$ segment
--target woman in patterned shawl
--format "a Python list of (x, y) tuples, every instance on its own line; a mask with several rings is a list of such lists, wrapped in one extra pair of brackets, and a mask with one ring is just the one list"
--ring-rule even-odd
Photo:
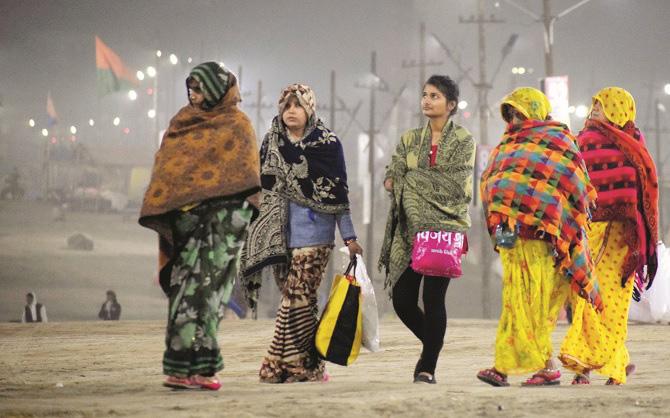
[(173, 388), (203, 388), (217, 390), (221, 386), (215, 374), (224, 367), (216, 337), (223, 306), (229, 300), (237, 273), (238, 256), (246, 236), (247, 227), (257, 208), (260, 186), (258, 149), (250, 120), (237, 107), (240, 97), (235, 76), (217, 63), (207, 62), (194, 67), (186, 81), (189, 101), (172, 119), (157, 153), (150, 183), (145, 195), (139, 223), (159, 233), (159, 256), (160, 284), (169, 299), (168, 321), (163, 366), (167, 379), (164, 384)]
[[(472, 198), (472, 187), (475, 152), (475, 143), (470, 133), (450, 119), (456, 112), (459, 94), (458, 85), (447, 76), (433, 75), (425, 82), (421, 103), (422, 112), (429, 120), (424, 127), (411, 130), (403, 134), (385, 176), (384, 186), (391, 194), (391, 207), (387, 222), (386, 231), (379, 264), (386, 272), (385, 286), (391, 295), (395, 311), (403, 322), (422, 343), (422, 351), (414, 371), (414, 382), (434, 384), (436, 380), (434, 376), (438, 357), (443, 345), (447, 322), (445, 299), (450, 277), (423, 276), (415, 272), (410, 265), (413, 240), (418, 231), (445, 231), (466, 232), (470, 226), (469, 205)], [(423, 311), (418, 307), (419, 287), (423, 280)]]
[(339, 140), (315, 114), (316, 105), (313, 91), (307, 85), (291, 84), (283, 90), (279, 99), (279, 111), (261, 145), (261, 164), (262, 198), (259, 218), (250, 226), (250, 235), (244, 250), (242, 271), (251, 306), (255, 305), (263, 268), (272, 266), (282, 296), (277, 315), (274, 337), (259, 373), (260, 381), (266, 383), (284, 383), (327, 380), (324, 363), (317, 355), (314, 340), (318, 319), (317, 292), (335, 240), (335, 225), (339, 227), (341, 236), (353, 256), (363, 252), (357, 241), (349, 209), (347, 178), (343, 149)]
[(658, 182), (654, 163), (646, 148), (644, 138), (634, 124), (636, 114), (635, 101), (629, 92), (616, 86), (601, 89), (593, 98), (590, 115), (578, 137), (579, 145), (597, 193), (597, 207), (593, 215), (593, 223), (588, 235), (593, 254), (605, 309), (601, 316), (580, 300), (572, 301), (575, 316), (561, 349), (560, 357), (566, 367), (577, 372), (573, 384), (588, 384), (590, 367), (579, 359), (598, 359), (602, 367), (595, 369), (597, 373), (608, 377), (607, 384), (622, 384), (626, 382), (626, 376), (634, 371), (625, 344), (627, 333), (627, 320), (631, 297), (650, 287), (657, 270), (658, 210)]
[(596, 191), (591, 185), (585, 165), (574, 138), (566, 126), (549, 118), (550, 104), (545, 95), (535, 88), (524, 87), (514, 90), (501, 104), (502, 117), (508, 124), (500, 144), (493, 150), (481, 179), (481, 193), (488, 228), (503, 265), (502, 308), (496, 338), (494, 367), (480, 371), (476, 377), (494, 386), (508, 386), (507, 375), (536, 372), (524, 385), (556, 385), (560, 383), (560, 373), (553, 363), (551, 335), (562, 307), (571, 289), (602, 310), (602, 306), (592, 274), (592, 266), (586, 235), (591, 208), (595, 202)]

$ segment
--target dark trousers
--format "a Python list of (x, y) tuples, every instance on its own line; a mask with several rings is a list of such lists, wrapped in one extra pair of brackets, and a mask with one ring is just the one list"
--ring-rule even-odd
[[(408, 267), (393, 288), (393, 306), (400, 319), (414, 334), (423, 344), (422, 354), (418, 371), (434, 374), (439, 354), (443, 345), (447, 322), (447, 315), (445, 301), (446, 292), (451, 279), (442, 277), (422, 276)], [(419, 286), (424, 279), (423, 296), (424, 312), (418, 306)]]

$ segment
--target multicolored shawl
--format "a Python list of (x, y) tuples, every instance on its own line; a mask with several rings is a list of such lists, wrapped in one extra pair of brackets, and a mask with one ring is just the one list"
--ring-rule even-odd
[(418, 231), (437, 230), (466, 232), (470, 227), (469, 205), (472, 199), (472, 188), (475, 153), (475, 144), (471, 134), (462, 127), (449, 120), (443, 129), (438, 148), (436, 166), (430, 167), (431, 130), (428, 123), (424, 128), (413, 129), (403, 134), (384, 178), (393, 178), (393, 192), (378, 267), (386, 272), (385, 288), (391, 293), (398, 279), (409, 265), (414, 237)]
[(565, 125), (554, 121), (527, 120), (520, 124), (509, 124), (500, 143), (491, 154), (488, 165), (481, 178), (481, 193), (489, 231), (492, 233), (499, 224), (506, 223), (513, 229), (517, 223), (534, 228), (538, 233), (549, 234), (554, 247), (557, 265), (571, 282), (574, 290), (599, 308), (601, 304), (596, 282), (592, 276), (593, 267), (585, 231), (588, 226), (590, 209), (595, 202), (596, 192), (590, 182), (585, 165), (574, 138)]
[(340, 214), (349, 210), (348, 190), (346, 168), (342, 145), (336, 135), (324, 126), (321, 120), (313, 117), (313, 126), (309, 126), (304, 137), (299, 141), (293, 142), (288, 139), (285, 129), (279, 115), (274, 118), (270, 131), (266, 134), (261, 149), (261, 180), (263, 189), (259, 217), (251, 224), (249, 236), (246, 242), (242, 257), (242, 273), (248, 293), (250, 305), (254, 305), (257, 290), (262, 282), (260, 274), (264, 267), (275, 265), (279, 272), (276, 277), (284, 277), (283, 271), (289, 259), (287, 246), (288, 202), (292, 201), (321, 213)]
[[(587, 120), (584, 130), (578, 136), (579, 145), (594, 185), (598, 192), (597, 207), (593, 215), (593, 221), (622, 221), (628, 231), (637, 231), (624, 235), (629, 249), (622, 268), (622, 287), (637, 272), (648, 289), (651, 285), (657, 269), (656, 245), (658, 238), (658, 181), (654, 163), (644, 144), (644, 139), (633, 123), (629, 121), (623, 130), (595, 120)], [(638, 282), (638, 292), (644, 289)], [(646, 265), (646, 276), (642, 274)]]
[(161, 273), (175, 254), (171, 213), (186, 206), (191, 206), (215, 198), (246, 199), (257, 207), (261, 182), (259, 176), (260, 165), (255, 136), (250, 120), (237, 106), (239, 91), (236, 85), (231, 85), (219, 103), (209, 111), (192, 105), (184, 106), (172, 119), (157, 153), (150, 182), (145, 194), (139, 221), (140, 225), (158, 231), (160, 252), (159, 265)]

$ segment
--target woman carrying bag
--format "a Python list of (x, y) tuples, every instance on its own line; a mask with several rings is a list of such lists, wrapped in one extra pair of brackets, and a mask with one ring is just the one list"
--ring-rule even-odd
[(282, 295), (277, 317), (274, 337), (259, 373), (261, 383), (284, 383), (327, 380), (324, 363), (316, 354), (314, 339), (318, 320), (317, 292), (334, 243), (336, 224), (352, 256), (363, 253), (356, 239), (349, 208), (347, 176), (342, 145), (336, 135), (325, 126), (315, 113), (316, 105), (313, 91), (307, 85), (291, 84), (283, 90), (279, 100), (278, 113), (261, 146), (261, 173), (262, 193), (260, 215), (250, 227), (250, 233), (243, 255), (243, 274), (251, 305), (255, 304), (257, 291), (261, 284), (261, 271), (271, 265)]
[[(445, 298), (450, 278), (427, 274), (415, 271), (417, 259), (412, 257), (416, 234), (458, 238), (460, 245), (464, 244), (465, 238), (464, 234), (470, 227), (469, 205), (472, 198), (472, 186), (475, 155), (475, 143), (470, 133), (450, 119), (456, 112), (459, 95), (458, 85), (447, 76), (434, 75), (425, 83), (421, 103), (423, 113), (428, 119), (426, 126), (411, 130), (403, 134), (385, 176), (384, 186), (391, 194), (391, 206), (379, 263), (386, 271), (385, 286), (391, 294), (394, 308), (401, 320), (423, 344), (423, 349), (414, 372), (414, 383), (437, 383), (434, 375), (439, 354), (442, 347), (447, 323)], [(418, 306), (419, 286), (424, 281), (423, 295), (424, 312)]]

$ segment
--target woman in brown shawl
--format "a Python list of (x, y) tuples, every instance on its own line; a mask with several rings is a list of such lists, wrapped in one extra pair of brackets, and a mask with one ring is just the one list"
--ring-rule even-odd
[(195, 67), (186, 80), (190, 102), (173, 117), (156, 156), (150, 184), (146, 192), (139, 223), (159, 233), (159, 254), (160, 284), (169, 299), (168, 321), (163, 366), (167, 379), (163, 385), (174, 388), (200, 388), (218, 390), (221, 385), (215, 374), (224, 367), (216, 337), (223, 306), (230, 297), (237, 273), (238, 256), (246, 237), (247, 226), (255, 214), (260, 187), (258, 150), (252, 126), (247, 116), (237, 108), (240, 96), (235, 76), (217, 63), (207, 62)]

